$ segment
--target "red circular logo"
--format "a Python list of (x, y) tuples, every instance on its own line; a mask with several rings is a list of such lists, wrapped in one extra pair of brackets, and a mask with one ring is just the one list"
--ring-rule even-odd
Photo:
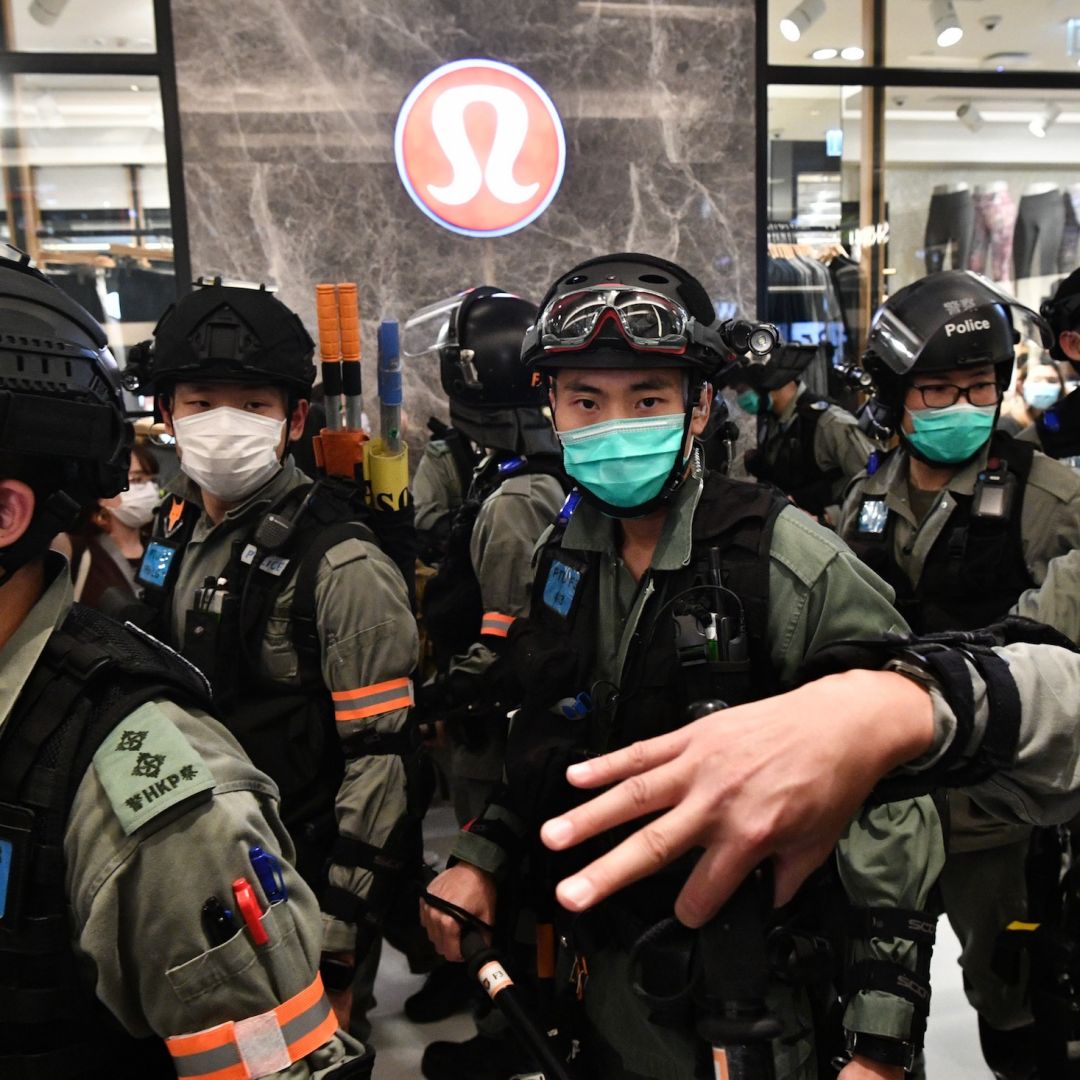
[(465, 60), (444, 65), (427, 76), (410, 93), (400, 111), (395, 134), (395, 153), (399, 173), (408, 193), (426, 215), (452, 231), (471, 236), (499, 236), (521, 229), (545, 210), (558, 190), (565, 167), (565, 139), (560, 117), (547, 93), (531, 78), (513, 67), (489, 60)]

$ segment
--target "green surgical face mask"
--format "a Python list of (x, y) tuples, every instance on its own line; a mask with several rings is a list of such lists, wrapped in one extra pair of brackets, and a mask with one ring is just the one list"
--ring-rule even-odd
[(605, 503), (622, 508), (631, 508), (644, 505), (659, 494), (681, 455), (684, 441), (685, 414), (680, 413), (642, 418), (622, 418), (589, 425), (575, 430), (557, 432), (563, 447), (564, 467), (568, 475)]
[(761, 399), (759, 394), (753, 390), (747, 390), (738, 394), (736, 400), (739, 407), (748, 414), (756, 415), (760, 410)]
[(914, 432), (906, 434), (906, 438), (917, 451), (930, 461), (944, 464), (964, 462), (973, 456), (991, 437), (997, 412), (997, 406), (978, 407), (964, 402), (949, 407), (938, 409), (907, 410), (913, 419)]

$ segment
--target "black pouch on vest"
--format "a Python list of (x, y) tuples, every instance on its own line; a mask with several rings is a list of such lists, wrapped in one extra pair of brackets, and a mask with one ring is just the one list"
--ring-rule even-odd
[(231, 700), (234, 694), (238, 665), (234, 645), (239, 639), (239, 597), (226, 594), (220, 597), (219, 610), (192, 609), (186, 612), (183, 656), (203, 672), (213, 688), (215, 702), (219, 704)]

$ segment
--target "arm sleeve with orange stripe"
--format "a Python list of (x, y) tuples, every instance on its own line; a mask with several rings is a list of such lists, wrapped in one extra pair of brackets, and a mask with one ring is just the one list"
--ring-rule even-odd
[[(418, 659), (418, 633), (401, 575), (389, 558), (376, 545), (353, 539), (329, 549), (320, 566), (316, 584), (316, 613), (325, 683), (333, 695), (339, 735), (344, 739), (360, 731), (397, 732), (405, 725), (412, 692), (410, 679)], [(381, 848), (406, 807), (405, 772), (401, 759), (394, 755), (368, 755), (348, 761), (336, 804), (341, 834)], [(366, 897), (372, 876), (369, 870), (331, 866), (330, 882), (360, 898)], [(348, 951), (355, 947), (355, 927), (324, 915), (325, 951)]]
[[(493, 626), (528, 614), (534, 573), (533, 554), (538, 538), (557, 516), (565, 497), (560, 484), (544, 474), (509, 478), (479, 509), (470, 544), (470, 555), (480, 587), (483, 611)], [(472, 675), (483, 674), (495, 659), (494, 653), (481, 641), (470, 648), (468, 654), (454, 659), (450, 669)]]
[[(276, 786), (253, 766), (229, 734), (213, 720), (164, 700), (155, 704), (197, 752), (216, 781), (211, 796), (180, 803), (126, 835), (93, 766), (88, 770), (76, 792), (64, 840), (67, 891), (73, 916), (75, 947), (96, 995), (132, 1036), (169, 1038), (269, 1012), (298, 995), (313, 982), (319, 961), (322, 927), (316, 898), (292, 868), (293, 847), (278, 815)], [(289, 896), (286, 903), (274, 905), (264, 920), (271, 942), (258, 949), (245, 931), (213, 949), (199, 920), (202, 904), (214, 894), (231, 906), (231, 883), (241, 875), (251, 879), (262, 911), (269, 907), (252, 872), (248, 851), (256, 844), (279, 856)], [(291, 1080), (322, 1076), (326, 1069), (363, 1051), (356, 1041), (339, 1033), (331, 1035), (289, 1069), (272, 1075)]]

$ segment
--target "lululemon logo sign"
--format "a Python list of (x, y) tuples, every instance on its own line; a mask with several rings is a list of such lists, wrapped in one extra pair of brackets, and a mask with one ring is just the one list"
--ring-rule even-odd
[(565, 167), (565, 139), (559, 115), (547, 94), (533, 79), (511, 66), (488, 60), (466, 60), (447, 64), (428, 75), (411, 91), (399, 114), (395, 136), (396, 161), (403, 184), (421, 210), (444, 228), (469, 236), (499, 236), (519, 230), (540, 215), (555, 197)]

